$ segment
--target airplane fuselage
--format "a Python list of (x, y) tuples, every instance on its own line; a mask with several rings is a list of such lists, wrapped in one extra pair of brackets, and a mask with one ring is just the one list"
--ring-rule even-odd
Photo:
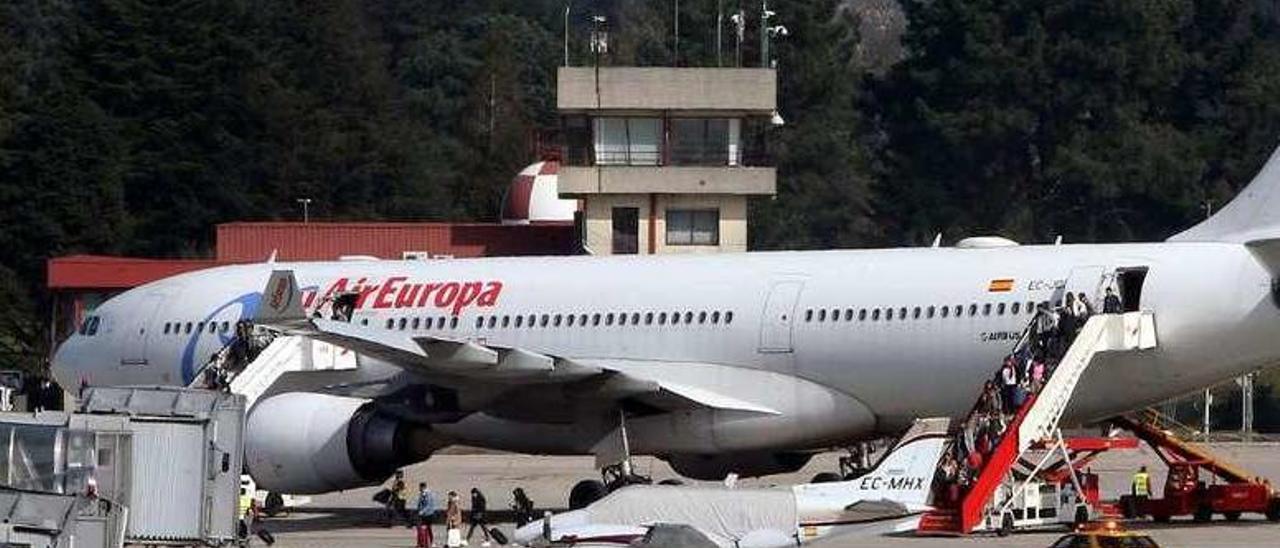
[[(1280, 345), (1272, 336), (1280, 314), (1270, 294), (1271, 276), (1242, 245), (1206, 243), (1150, 244), (1029, 246), (982, 249), (938, 248), (853, 251), (779, 252), (703, 256), (503, 258), (436, 261), (369, 261), (226, 266), (170, 278), (125, 292), (94, 311), (96, 333), (75, 334), (60, 348), (55, 368), (61, 384), (188, 384), (204, 362), (230, 340), (236, 320), (253, 318), (272, 269), (293, 269), (310, 307), (343, 290), (361, 293), (353, 322), (370, 330), (399, 330), (512, 347), (585, 361), (616, 360), (678, 376), (742, 370), (799, 379), (833, 393), (837, 403), (815, 401), (799, 389), (788, 397), (789, 384), (740, 386), (743, 393), (794, 400), (794, 406), (822, 405), (837, 426), (783, 440), (787, 445), (814, 446), (891, 432), (920, 416), (961, 416), (1032, 317), (1032, 304), (1057, 300), (1063, 290), (1087, 293), (1099, 309), (1104, 285), (1114, 285), (1116, 269), (1145, 269), (1138, 302), (1130, 305), (1155, 314), (1158, 349), (1109, 357), (1089, 370), (1068, 414), (1074, 421), (1096, 419), (1153, 404), (1280, 361)], [(588, 448), (568, 432), (532, 429), (533, 435), (512, 437), (505, 418), (477, 416), (443, 429), (467, 443), (499, 448), (545, 452), (581, 452)], [(361, 381), (395, 368), (363, 367), (349, 374)], [(640, 443), (642, 451), (668, 451), (657, 440)], [(506, 413), (519, 414), (521, 406), (514, 401)]]

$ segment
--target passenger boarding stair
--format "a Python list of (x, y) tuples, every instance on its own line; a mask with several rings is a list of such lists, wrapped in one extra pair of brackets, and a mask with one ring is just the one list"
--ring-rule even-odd
[[(1062, 448), (1059, 423), (1083, 374), (1099, 353), (1148, 350), (1156, 346), (1153, 316), (1149, 313), (1134, 312), (1122, 314), (1094, 315), (1080, 328), (1074, 340), (1055, 368), (1048, 375), (1039, 393), (1029, 394), (1025, 401), (1012, 415), (995, 447), (986, 455), (972, 481), (956, 500), (935, 500), (935, 509), (922, 517), (918, 530), (919, 534), (968, 534), (981, 526), (991, 529), (998, 528), (1001, 511), (992, 507), (993, 496), (1002, 485), (1008, 485), (1015, 481), (1011, 472), (1016, 462), (1036, 446), (1043, 447), (1043, 441)], [(948, 486), (935, 484), (935, 493), (947, 490)], [(1019, 342), (1019, 346), (1028, 342), (1029, 329)]]
[[(230, 381), (225, 388), (246, 398), (246, 409), (252, 409), (257, 400), (267, 393), (281, 377), (290, 372), (329, 370), (348, 370), (357, 368), (357, 359), (354, 353), (331, 344), (301, 336), (277, 336), (248, 363), (241, 367), (228, 363), (225, 359), (209, 364), (205, 368), (225, 368)], [(193, 386), (203, 382), (203, 368), (192, 382)]]

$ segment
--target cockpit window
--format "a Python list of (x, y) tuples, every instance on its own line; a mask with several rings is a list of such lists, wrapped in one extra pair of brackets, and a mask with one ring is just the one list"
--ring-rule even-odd
[(93, 336), (97, 333), (99, 326), (100, 322), (100, 318), (96, 316), (92, 316), (88, 321), (87, 336)]

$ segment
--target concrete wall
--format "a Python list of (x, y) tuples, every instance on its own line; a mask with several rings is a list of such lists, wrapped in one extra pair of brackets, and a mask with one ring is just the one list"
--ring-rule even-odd
[(598, 69), (599, 81), (597, 98), (597, 69), (590, 67), (559, 67), (557, 79), (557, 108), (563, 113), (574, 111), (637, 111), (692, 110), (770, 114), (777, 109), (777, 89), (776, 73), (773, 69), (748, 68), (602, 67)]
[[(652, 197), (656, 213), (654, 220), (655, 249), (657, 253), (690, 253), (745, 252), (747, 248), (747, 200), (745, 196), (721, 194), (681, 195), (669, 195), (659, 194)], [(586, 245), (592, 254), (605, 255), (611, 254), (612, 238), (612, 207), (635, 207), (639, 209), (638, 237), (640, 254), (648, 254), (650, 249), (649, 238), (650, 209), (651, 199), (649, 194), (602, 194), (589, 196), (586, 200), (584, 213)], [(683, 209), (719, 209), (720, 215), (719, 230), (719, 246), (677, 245), (667, 246), (666, 239), (665, 213), (668, 208)]]
[(562, 166), (558, 178), (558, 192), (562, 195), (572, 195), (602, 193), (611, 194), (654, 193), (677, 194), (718, 194), (771, 195), (776, 192), (776, 169), (772, 167), (756, 167), (646, 166), (606, 166), (584, 167)]

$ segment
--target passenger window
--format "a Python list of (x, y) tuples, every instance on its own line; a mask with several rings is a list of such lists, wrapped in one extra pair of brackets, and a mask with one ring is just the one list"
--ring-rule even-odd
[(732, 323), (733, 317), (734, 315), (732, 311), (729, 311), (725, 312), (725, 324), (729, 324)]
[(195, 332), (199, 333), (203, 332), (205, 324), (205, 322), (197, 322)]
[(225, 321), (223, 321), (221, 325), (221, 327), (220, 331), (223, 333), (227, 333), (229, 330), (230, 326), (229, 322)]
[(838, 309), (832, 309), (831, 312), (831, 319), (833, 322), (841, 320), (840, 319), (840, 310)]
[(944, 318), (948, 318), (949, 316), (950, 307), (948, 306), (945, 306), (941, 307), (941, 317)]
[(605, 324), (610, 327), (613, 323), (614, 319), (614, 315), (613, 313), (609, 313), (605, 316), (606, 319)]
[(395, 320), (389, 317), (386, 321), (386, 328), (389, 329), (394, 329), (395, 324)]
[(623, 326), (627, 324), (628, 314), (626, 313), (620, 313), (618, 316), (618, 322), (620, 326)]
[(209, 330), (207, 331), (211, 334), (212, 334), (216, 333), (217, 327), (217, 322), (211, 322), (208, 324)]
[(601, 318), (601, 314), (597, 313), (595, 313), (592, 317), (592, 326), (597, 326), (600, 324)]
[(95, 336), (98, 331), (101, 321), (99, 316), (93, 316), (90, 321), (87, 333), (88, 336)]
[(905, 307), (901, 307), (899, 310), (899, 318), (905, 320), (907, 317), (908, 309)]
[(562, 323), (562, 315), (560, 314), (556, 314), (553, 318), (553, 323), (554, 327), (560, 327)]
[(1019, 302), (1015, 302), (1011, 305), (1011, 309), (1010, 313), (1013, 315), (1019, 314), (1020, 313), (1020, 309), (1021, 303)]
[(456, 329), (458, 326), (459, 321), (459, 317), (457, 316), (452, 316), (449, 321), (449, 325), (450, 329)]
[(812, 321), (814, 316), (812, 308), (808, 310), (806, 310), (805, 317), (805, 321), (808, 322)]
[(713, 311), (711, 315), (711, 320), (713, 324), (718, 324), (720, 319), (720, 312), (718, 311)]
[(416, 317), (412, 319), (412, 329), (417, 330), (419, 329), (420, 325), (420, 319)]
[(548, 324), (550, 319), (549, 315), (545, 314), (543, 314), (540, 319), (540, 326), (545, 328)]
[(963, 314), (963, 306), (961, 305), (955, 305), (954, 308), (954, 313), (953, 315), (958, 318), (962, 316)]
[(491, 329), (495, 328), (497, 321), (497, 317), (495, 316), (489, 316), (487, 320), (487, 328)]
[(859, 312), (858, 317), (859, 321), (865, 321), (867, 317), (867, 311), (864, 307), (864, 309), (860, 309)]
[(515, 317), (514, 326), (515, 328), (519, 328), (523, 326), (523, 321), (524, 317), (522, 315), (518, 315), (516, 316)]
[(881, 310), (877, 308), (873, 310), (872, 315), (872, 321), (878, 321), (880, 318), (881, 314)]
[(679, 312), (675, 312), (671, 314), (671, 324), (674, 325), (678, 325), (680, 322), (680, 314)]
[(654, 317), (654, 313), (648, 311), (645, 315), (645, 325), (651, 325), (653, 322)]
[(474, 328), (479, 329), (483, 328), (484, 322), (484, 317), (479, 315), (476, 319), (476, 324)]
[(921, 317), (921, 313), (922, 311), (920, 307), (914, 307), (912, 314), (913, 319), (918, 319)]
[(400, 330), (404, 330), (406, 328), (407, 324), (407, 320), (404, 318), (400, 318), (398, 322), (398, 326)]
[(190, 322), (186, 322), (184, 326), (184, 333), (186, 334), (190, 334), (192, 330), (192, 323)]
[(845, 315), (844, 319), (846, 322), (851, 321), (852, 321), (854, 313), (854, 309), (846, 309), (845, 311)]
[(661, 325), (665, 325), (667, 320), (667, 313), (663, 312), (658, 314), (658, 324)]
[(509, 327), (510, 325), (510, 316), (504, 315), (502, 318), (501, 325), (504, 329)]
[(972, 303), (969, 307), (969, 311), (968, 316), (973, 317), (977, 315), (977, 305)]
[(989, 303), (985, 303), (983, 307), (983, 316), (989, 316), (991, 312), (993, 306)]
[[(163, 334), (169, 334), (171, 328), (170, 323), (166, 322), (163, 326)], [(83, 327), (82, 326), (81, 333), (82, 335), (84, 331)]]
[(818, 321), (823, 323), (826, 319), (826, 311), (827, 310), (823, 309), (818, 311)]
[(1004, 315), (1006, 307), (1005, 303), (1002, 302), (997, 304), (997, 315)]
[[(443, 329), (446, 321), (446, 316), (439, 316), (436, 320), (436, 329)], [(427, 320), (429, 326), (430, 319)], [(456, 316), (453, 317), (456, 319)]]
[(587, 325), (588, 321), (588, 317), (586, 314), (583, 314), (579, 315), (579, 326), (584, 327)]
[(634, 325), (638, 325), (640, 321), (640, 313), (636, 312), (637, 313), (632, 313), (631, 323)]
[(891, 308), (887, 308), (886, 311), (885, 317), (886, 321), (891, 321), (894, 317), (894, 310)]
[(567, 327), (573, 327), (575, 322), (575, 318), (576, 316), (572, 314), (570, 314), (566, 316)]
[(935, 307), (930, 305), (927, 309), (927, 316), (930, 320), (931, 319), (935, 317)]
[(693, 319), (693, 313), (691, 312), (685, 312), (684, 321), (684, 323), (689, 324), (691, 324)]
[(699, 313), (698, 318), (698, 323), (703, 325), (706, 321), (707, 317), (707, 312), (703, 311)]

